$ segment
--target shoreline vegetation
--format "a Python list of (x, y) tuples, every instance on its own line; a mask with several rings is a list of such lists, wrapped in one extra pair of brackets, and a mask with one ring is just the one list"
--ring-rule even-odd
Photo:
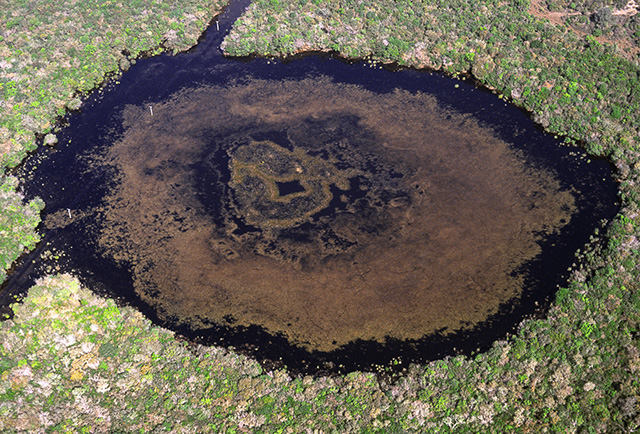
[[(562, 0), (498, 2), (437, 1), (255, 0), (225, 40), (225, 52), (234, 55), (286, 56), (307, 50), (334, 51), (346, 57), (363, 57), (375, 62), (438, 69), (454, 76), (466, 73), (527, 110), (548, 131), (582, 143), (591, 154), (609, 158), (616, 167), (622, 205), (620, 213), (607, 228), (602, 240), (580, 252), (568, 286), (559, 290), (546, 318), (523, 321), (516, 336), (497, 342), (489, 351), (472, 357), (457, 356), (413, 367), (394, 383), (364, 372), (339, 377), (291, 378), (284, 370), (265, 371), (255, 362), (225, 349), (188, 344), (149, 322), (137, 312), (94, 295), (69, 275), (42, 278), (21, 303), (13, 305), (14, 318), (0, 323), (0, 432), (33, 432), (385, 432), (545, 432), (580, 433), (631, 432), (640, 429), (640, 228), (640, 117), (639, 16), (628, 3), (581, 0), (569, 3)], [(53, 3), (33, 0), (6, 2), (0, 13), (0, 69), (0, 159), (3, 169), (0, 186), (0, 258), (5, 271), (21, 253), (36, 246), (39, 200), (25, 203), (8, 171), (36, 147), (36, 138), (55, 143), (55, 117), (81, 107), (81, 97), (142, 54), (155, 54), (164, 49), (176, 52), (192, 46), (222, 4), (209, 1), (167, 2), (62, 1)]]

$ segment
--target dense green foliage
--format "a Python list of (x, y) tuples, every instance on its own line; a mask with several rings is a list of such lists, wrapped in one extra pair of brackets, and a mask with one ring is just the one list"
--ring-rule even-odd
[(27, 250), (33, 249), (40, 238), (34, 231), (40, 220), (40, 212), (45, 204), (40, 200), (33, 200), (27, 205), (23, 204), (22, 196), (15, 192), (17, 179), (0, 175), (0, 202), (2, 206), (0, 210), (0, 283), (6, 278), (6, 271), (20, 254)]

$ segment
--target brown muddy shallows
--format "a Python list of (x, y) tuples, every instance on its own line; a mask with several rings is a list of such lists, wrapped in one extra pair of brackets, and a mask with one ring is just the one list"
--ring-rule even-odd
[[(551, 173), (533, 167), (514, 149), (470, 118), (441, 108), (431, 96), (403, 91), (381, 94), (322, 78), (294, 81), (246, 80), (227, 87), (209, 86), (181, 93), (154, 108), (129, 106), (123, 113), (125, 133), (102, 159), (118, 171), (117, 185), (99, 210), (103, 223), (97, 230), (102, 254), (133, 265), (134, 290), (163, 317), (201, 328), (233, 317), (234, 325), (260, 325), (272, 333), (282, 333), (294, 344), (313, 350), (330, 351), (355, 339), (383, 341), (385, 337), (417, 339), (442, 329), (452, 332), (483, 321), (522, 292), (523, 278), (514, 272), (540, 252), (538, 241), (569, 222), (574, 206), (574, 195), (561, 189)], [(295, 187), (291, 194), (280, 190), (287, 185)]]

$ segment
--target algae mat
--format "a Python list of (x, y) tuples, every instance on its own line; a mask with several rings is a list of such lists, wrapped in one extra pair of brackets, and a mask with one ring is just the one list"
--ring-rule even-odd
[[(452, 331), (484, 321), (498, 311), (499, 307), (521, 293), (523, 281), (517, 270), (541, 252), (538, 242), (570, 221), (575, 198), (547, 171), (532, 167), (521, 154), (472, 119), (441, 108), (430, 95), (400, 91), (377, 94), (354, 85), (336, 83), (325, 76), (297, 80), (275, 81), (251, 79), (224, 87), (207, 86), (178, 93), (151, 111), (145, 106), (128, 106), (123, 114), (124, 136), (100, 159), (117, 173), (117, 183), (97, 212), (105, 217), (98, 228), (101, 253), (131, 265), (135, 291), (165, 317), (199, 327), (231, 321), (236, 326), (261, 325), (271, 333), (282, 333), (291, 342), (312, 350), (331, 351), (354, 340), (417, 339), (440, 330)], [(283, 195), (277, 185), (296, 181), (298, 191)]]

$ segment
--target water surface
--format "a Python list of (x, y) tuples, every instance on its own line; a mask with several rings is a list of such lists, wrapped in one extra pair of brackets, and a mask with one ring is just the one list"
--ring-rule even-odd
[(27, 196), (42, 195), (47, 204), (43, 227), (45, 241), (12, 278), (5, 293), (26, 287), (33, 278), (51, 266), (42, 253), (52, 249), (66, 254), (55, 266), (76, 271), (92, 288), (136, 305), (155, 321), (206, 342), (232, 345), (261, 359), (278, 360), (295, 370), (357, 369), (399, 358), (406, 362), (437, 358), (459, 346), (469, 351), (502, 336), (561, 284), (575, 252), (601, 222), (615, 213), (615, 188), (607, 163), (590, 160), (582, 151), (562, 145), (540, 131), (517, 109), (472, 86), (439, 75), (409, 71), (393, 72), (323, 57), (307, 57), (285, 63), (256, 59), (248, 62), (222, 58), (217, 47), (231, 20), (230, 15), (217, 32), (214, 24), (201, 44), (190, 53), (143, 60), (84, 104), (81, 113), (71, 116), (55, 150), (42, 150), (20, 169)]

